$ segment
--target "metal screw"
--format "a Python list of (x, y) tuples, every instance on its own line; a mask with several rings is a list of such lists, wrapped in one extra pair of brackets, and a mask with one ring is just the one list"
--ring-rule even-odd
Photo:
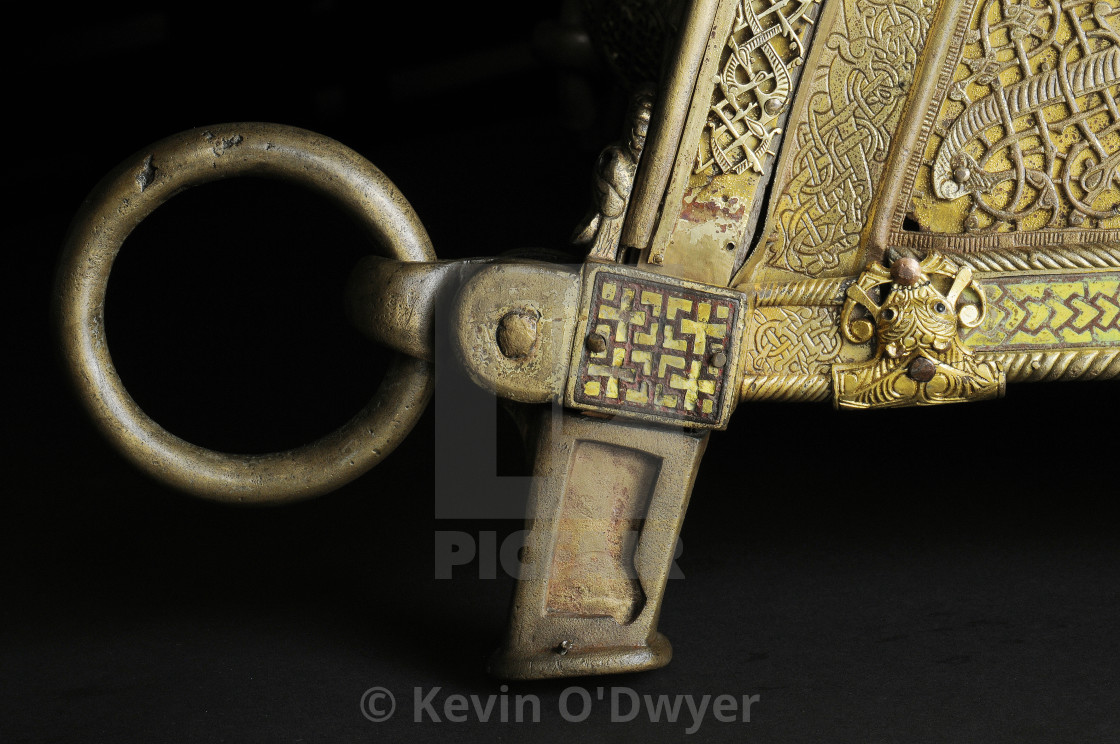
[(607, 339), (600, 333), (595, 332), (589, 335), (586, 340), (586, 347), (593, 353), (601, 353), (605, 351), (607, 347)]

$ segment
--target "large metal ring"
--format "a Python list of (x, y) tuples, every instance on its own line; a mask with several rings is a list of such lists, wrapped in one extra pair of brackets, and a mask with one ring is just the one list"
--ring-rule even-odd
[(109, 273), (118, 251), (131, 231), (161, 204), (189, 187), (232, 176), (261, 175), (293, 180), (331, 197), (357, 217), (373, 239), (399, 261), (432, 261), (436, 257), (426, 232), (410, 205), (385, 175), (354, 151), (329, 138), (298, 128), (262, 123), (238, 123), (191, 130), (160, 141), (122, 163), (93, 190), (72, 224), (59, 272), (56, 307), (63, 351), (79, 395), (89, 412), (112, 444), (142, 469), (158, 479), (198, 496), (219, 501), (247, 503), (276, 503), (312, 497), (339, 487), (370, 469), (401, 442), (423, 412), (432, 392), (432, 373), (429, 363), (398, 355), (370, 403), (347, 424), (315, 442), (293, 450), (262, 455), (239, 455), (216, 452), (188, 443), (163, 429), (130, 398), (111, 361), (104, 330), (104, 304)]

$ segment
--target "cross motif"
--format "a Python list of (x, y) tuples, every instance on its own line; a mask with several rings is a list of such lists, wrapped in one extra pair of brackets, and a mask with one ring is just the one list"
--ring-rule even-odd
[(635, 291), (628, 287), (623, 289), (618, 307), (604, 304), (599, 308), (598, 319), (612, 321), (616, 323), (614, 336), (617, 343), (624, 343), (629, 339), (628, 326), (633, 325), (645, 327), (647, 320), (647, 312), (634, 307)]
[[(682, 334), (690, 334), (694, 336), (693, 347), (693, 354), (706, 354), (706, 342), (708, 338), (723, 339), (727, 336), (726, 322), (720, 323), (708, 323), (712, 307), (710, 303), (699, 303), (697, 311), (697, 320), (682, 318), (680, 328)], [(721, 307), (717, 312), (717, 318), (720, 310), (724, 310), (723, 314), (726, 319), (727, 307)]]
[[(715, 392), (715, 380), (699, 380), (701, 363), (699, 360), (692, 360), (687, 377), (676, 374), (671, 375), (670, 387), (684, 391), (684, 409), (694, 411), (701, 392), (712, 396)], [(710, 412), (712, 404), (710, 399), (703, 401), (707, 408), (706, 412)]]

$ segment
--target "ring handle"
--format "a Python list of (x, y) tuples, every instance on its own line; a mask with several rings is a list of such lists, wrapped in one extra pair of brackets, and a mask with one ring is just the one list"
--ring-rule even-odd
[(111, 443), (137, 466), (159, 480), (202, 498), (233, 503), (272, 504), (306, 499), (336, 489), (372, 468), (402, 441), (424, 411), (432, 391), (432, 367), (425, 361), (397, 355), (369, 404), (344, 426), (312, 443), (295, 449), (261, 455), (237, 455), (205, 449), (172, 435), (144, 413), (127, 392), (112, 363), (104, 328), (104, 304), (109, 276), (116, 255), (131, 231), (160, 205), (189, 187), (233, 176), (260, 175), (295, 181), (326, 195), (355, 215), (370, 237), (392, 257), (404, 261), (433, 261), (436, 257), (428, 235), (411, 206), (383, 173), (355, 152), (330, 138), (299, 128), (267, 123), (233, 123), (187, 131), (160, 141), (123, 162), (93, 189), (70, 227), (58, 276), (54, 306), (63, 354), (75, 386), (87, 410)]

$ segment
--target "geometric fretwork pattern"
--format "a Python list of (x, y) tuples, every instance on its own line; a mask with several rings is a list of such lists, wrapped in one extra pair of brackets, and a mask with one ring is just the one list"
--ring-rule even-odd
[[(718, 425), (724, 413), (726, 381), (730, 368), (732, 338), (740, 310), (738, 299), (639, 278), (602, 271), (595, 276), (586, 333), (600, 335), (607, 341), (604, 350), (596, 352), (584, 346), (575, 374), (572, 398), (576, 406), (620, 413), (630, 412), (709, 425)], [(722, 367), (711, 364), (718, 353), (725, 359)]]
[(964, 345), (977, 350), (1051, 349), (1058, 345), (1065, 347), (1120, 347), (1120, 272), (1106, 272), (1097, 274), (1073, 275), (1064, 281), (1038, 281), (1028, 277), (1001, 277), (983, 281), (983, 286), (989, 306), (984, 323), (964, 334)]

